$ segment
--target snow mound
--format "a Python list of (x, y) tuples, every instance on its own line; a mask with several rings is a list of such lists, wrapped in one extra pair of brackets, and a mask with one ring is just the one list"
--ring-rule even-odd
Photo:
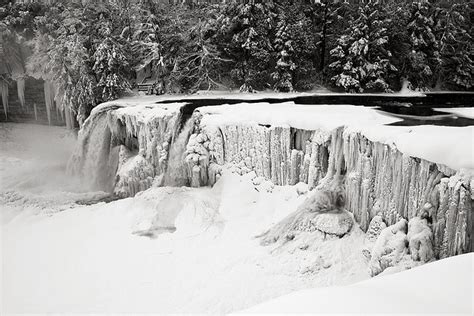
[(137, 195), (137, 207), (142, 210), (136, 217), (132, 226), (132, 230), (134, 234), (152, 238), (156, 238), (163, 233), (172, 233), (176, 232), (177, 236), (185, 237), (197, 235), (205, 233), (217, 233), (222, 229), (223, 221), (218, 211), (219, 205), (219, 198), (213, 195), (213, 190), (207, 188), (197, 193), (186, 187), (177, 188), (169, 187), (161, 187), (157, 188), (152, 188)]

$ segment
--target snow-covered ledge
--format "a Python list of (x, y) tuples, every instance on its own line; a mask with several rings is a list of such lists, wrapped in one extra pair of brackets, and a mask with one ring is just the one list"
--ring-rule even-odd
[[(72, 169), (100, 186), (105, 186), (121, 196), (130, 196), (151, 186), (153, 182), (159, 185), (182, 185), (199, 186), (214, 185), (224, 167), (240, 174), (255, 173), (255, 184), (268, 180), (277, 185), (293, 185), (303, 182), (313, 189), (324, 180), (339, 175), (344, 176), (348, 210), (352, 212), (362, 229), (366, 230), (372, 218), (379, 213), (389, 226), (401, 217), (410, 219), (427, 210), (433, 221), (435, 256), (442, 257), (472, 251), (472, 201), (474, 194), (473, 127), (414, 126), (410, 127), (386, 126), (398, 120), (371, 108), (342, 105), (297, 105), (283, 102), (279, 104), (247, 103), (197, 108), (187, 122), (180, 116), (184, 104), (156, 104), (154, 98), (140, 98), (108, 103), (96, 109), (79, 134), (80, 145), (70, 164)], [(106, 169), (99, 161), (109, 161)]]

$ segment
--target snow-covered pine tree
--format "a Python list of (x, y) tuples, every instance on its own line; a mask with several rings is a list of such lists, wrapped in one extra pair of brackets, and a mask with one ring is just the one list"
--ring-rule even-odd
[(279, 92), (289, 92), (293, 91), (293, 71), (295, 70), (296, 66), (293, 59), (294, 50), (289, 27), (283, 12), (277, 25), (277, 30), (274, 42), (275, 44), (275, 49), (278, 53), (278, 59), (276, 63), (275, 70), (272, 74), (273, 79), (275, 80), (274, 89)]
[(240, 90), (244, 92), (252, 91), (256, 88), (266, 88), (265, 83), (269, 82), (270, 70), (269, 64), (271, 60), (272, 48), (272, 32), (274, 31), (276, 14), (276, 8), (273, 1), (251, 1), (247, 2), (232, 2), (225, 6), (223, 11), (222, 16), (219, 20), (221, 24), (220, 28), (220, 36), (222, 40), (223, 48), (227, 58), (235, 61), (231, 71), (231, 76), (240, 86)]
[(443, 85), (449, 88), (462, 89), (471, 89), (474, 85), (474, 40), (473, 42), (474, 27), (471, 18), (474, 12), (474, 4), (470, 2), (468, 3), (454, 3), (442, 8), (442, 16), (440, 20), (440, 52), (442, 62), (440, 76), (438, 80), (438, 86)]
[(317, 53), (314, 62), (315, 67), (317, 67), (322, 77), (325, 78), (327, 72), (330, 50), (337, 45), (336, 41), (349, 26), (349, 20), (353, 10), (358, 8), (352, 3), (352, 4), (345, 1), (321, 0), (311, 4), (312, 10), (312, 22), (314, 30), (313, 35), (317, 49)]
[(98, 97), (103, 101), (113, 100), (117, 98), (131, 87), (128, 81), (129, 67), (129, 63), (123, 49), (124, 45), (117, 42), (118, 39), (111, 36), (111, 29), (109, 24), (105, 22), (100, 31), (100, 32), (104, 37), (103, 41), (99, 43), (92, 57), (94, 61), (94, 64), (92, 68), (97, 78), (97, 88), (99, 92)]
[(342, 88), (346, 91), (353, 92), (362, 92), (367, 90), (376, 91), (391, 91), (388, 82), (392, 72), (397, 69), (390, 62), (391, 53), (388, 48), (388, 44), (387, 28), (390, 20), (382, 1), (376, 0), (373, 1), (369, 0), (364, 2), (359, 8), (358, 13), (352, 17), (351, 23), (351, 27), (338, 39), (336, 47), (330, 51), (331, 56), (334, 61), (329, 65), (334, 75), (331, 79), (335, 85)]
[(435, 35), (435, 25), (434, 16), (435, 12), (433, 4), (426, 0), (412, 2), (408, 14), (408, 19), (406, 28), (408, 43), (408, 53), (404, 61), (404, 67), (403, 72), (407, 77), (413, 88), (418, 89), (424, 89), (432, 87), (437, 76), (436, 73), (439, 69), (441, 63), (439, 47), (439, 42)]
[(122, 31), (121, 37), (126, 41), (130, 37), (132, 53), (134, 57), (132, 61), (135, 69), (140, 69), (148, 65), (156, 66), (162, 57), (163, 46), (159, 38), (160, 34), (160, 18), (153, 10), (154, 6), (152, 4), (148, 4), (140, 8), (139, 14), (131, 30), (129, 27), (125, 27)]

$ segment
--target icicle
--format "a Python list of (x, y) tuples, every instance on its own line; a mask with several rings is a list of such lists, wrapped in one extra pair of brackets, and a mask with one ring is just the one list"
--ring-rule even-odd
[(17, 91), (19, 100), (22, 107), (25, 107), (25, 78), (23, 77), (21, 77), (16, 80), (17, 86)]
[(4, 112), (6, 119), (8, 116), (8, 84), (6, 81), (2, 80), (0, 82), (0, 89), (2, 97), (2, 101)]

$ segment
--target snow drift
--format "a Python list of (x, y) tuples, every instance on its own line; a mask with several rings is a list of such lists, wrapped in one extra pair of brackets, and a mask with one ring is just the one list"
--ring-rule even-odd
[[(472, 267), (474, 254), (465, 254), (422, 266), (400, 274), (379, 277), (344, 287), (338, 287), (320, 288), (296, 292), (270, 301), (241, 312), (242, 314), (283, 313), (340, 314), (369, 314), (373, 313), (380, 314), (388, 313), (401, 314), (439, 314), (443, 313), (465, 315), (472, 315), (473, 310), (472, 303)], [(403, 301), (396, 299), (403, 297)]]

